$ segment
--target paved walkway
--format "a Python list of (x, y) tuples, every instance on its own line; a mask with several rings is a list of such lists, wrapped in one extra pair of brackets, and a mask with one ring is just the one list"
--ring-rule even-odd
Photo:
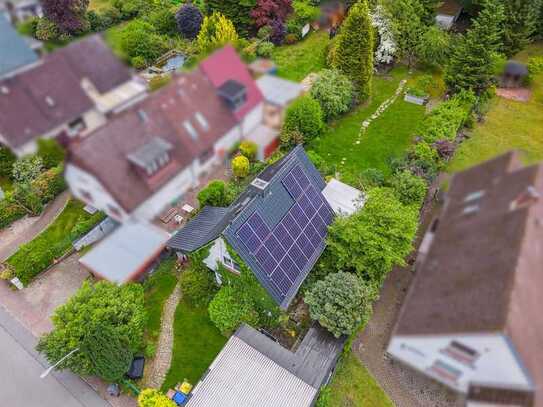
[(182, 295), (179, 281), (174, 290), (164, 305), (161, 321), (161, 331), (159, 335), (159, 339), (157, 345), (157, 353), (150, 368), (150, 373), (144, 387), (150, 387), (160, 389), (164, 381), (171, 364), (174, 336), (174, 326), (175, 312)]
[(61, 194), (53, 201), (47, 205), (43, 213), (38, 218), (24, 218), (15, 222), (8, 227), (0, 231), (0, 262), (4, 261), (15, 252), (16, 252), (19, 246), (30, 241), (49, 225), (60, 213), (64, 208), (70, 197), (69, 191), (66, 191)]

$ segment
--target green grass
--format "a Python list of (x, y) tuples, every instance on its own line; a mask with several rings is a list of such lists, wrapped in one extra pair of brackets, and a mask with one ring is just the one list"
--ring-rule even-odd
[(174, 341), (172, 363), (162, 388), (163, 392), (172, 387), (177, 383), (187, 379), (193, 384), (196, 384), (206, 370), (227, 341), (227, 338), (222, 335), (211, 321), (208, 315), (207, 307), (194, 308), (184, 301), (181, 301), (176, 310), (174, 326)]
[(317, 72), (325, 68), (326, 60), (326, 47), (329, 41), (327, 31), (322, 31), (314, 32), (298, 43), (291, 45), (284, 45), (276, 48), (273, 53), (272, 58), (277, 66), (277, 72), (278, 76), (295, 81), (300, 81), (306, 77), (310, 72)]
[[(490, 108), (483, 123), (477, 124), (470, 139), (463, 142), (456, 152), (448, 167), (448, 172), (454, 172), (462, 170), (504, 153), (512, 149), (518, 149), (524, 152), (527, 164), (543, 159), (543, 73), (535, 78), (532, 86), (533, 94), (530, 100), (526, 103), (508, 100), (497, 96), (491, 101)], [(530, 46), (516, 58), (525, 61), (532, 56), (543, 55), (543, 41)]]
[(111, 6), (111, 0), (90, 0), (88, 10), (91, 11), (100, 12), (106, 9)]
[(148, 342), (156, 343), (160, 332), (161, 318), (164, 304), (174, 290), (178, 279), (174, 273), (174, 269), (176, 261), (175, 258), (169, 258), (161, 263), (159, 267), (152, 276), (149, 277), (145, 283), (145, 306), (147, 313), (146, 337)]
[(359, 360), (352, 354), (347, 354), (339, 363), (334, 377), (321, 398), (321, 405), (328, 407), (344, 407), (348, 406), (359, 407), (394, 407), (393, 403), (375, 380)]
[[(373, 121), (362, 138), (360, 144), (355, 144), (363, 121), (368, 118), (374, 113), (381, 103), (393, 95), (399, 84), (400, 80), (409, 77), (406, 67), (398, 67), (393, 70), (389, 76), (376, 76), (373, 80), (373, 95), (369, 103), (359, 106), (356, 110), (332, 123), (322, 136), (309, 143), (307, 149), (315, 151), (331, 166), (340, 173), (340, 177), (347, 182), (354, 183), (361, 171), (368, 168), (376, 168), (380, 170), (386, 175), (390, 175), (389, 161), (393, 158), (402, 156), (412, 141), (417, 129), (424, 117), (425, 108), (411, 103), (404, 102), (401, 96), (380, 117)], [(345, 165), (340, 163), (345, 158)]]

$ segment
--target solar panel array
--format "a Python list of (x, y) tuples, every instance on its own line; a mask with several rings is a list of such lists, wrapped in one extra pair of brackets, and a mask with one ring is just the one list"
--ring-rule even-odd
[(300, 167), (296, 166), (282, 180), (282, 184), (292, 197), (295, 202), (275, 227), (271, 230), (258, 212), (253, 213), (248, 219), (237, 231), (237, 236), (256, 259), (268, 278), (271, 284), (283, 300), (286, 296), (289, 290), (302, 273), (307, 273), (312, 265), (310, 261), (316, 259), (316, 253), (322, 250), (322, 244), (327, 232), (327, 226), (332, 222), (333, 212), (321, 193), (312, 184)]

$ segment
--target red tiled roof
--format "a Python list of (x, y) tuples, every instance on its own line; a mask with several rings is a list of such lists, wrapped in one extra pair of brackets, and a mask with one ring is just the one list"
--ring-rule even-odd
[[(132, 211), (150, 197), (160, 188), (191, 164), (194, 159), (213, 146), (215, 142), (236, 125), (234, 117), (217, 96), (215, 88), (198, 69), (191, 73), (174, 76), (172, 82), (149, 97), (116, 117), (101, 128), (71, 146), (69, 162), (89, 172), (99, 179), (109, 192), (127, 212)], [(156, 137), (160, 137), (173, 146), (170, 154), (172, 161), (165, 169), (150, 180), (140, 175), (126, 157)], [(194, 140), (182, 124), (188, 119), (198, 134), (198, 139)], [(195, 118), (196, 112), (200, 112), (208, 123), (209, 129), (205, 130)]]
[(247, 92), (247, 100), (244, 106), (233, 113), (239, 122), (247, 114), (255, 108), (259, 103), (263, 101), (263, 97), (254, 80), (251, 76), (247, 67), (241, 60), (232, 45), (228, 45), (216, 51), (200, 63), (200, 68), (217, 89), (227, 81), (232, 79), (245, 85)]

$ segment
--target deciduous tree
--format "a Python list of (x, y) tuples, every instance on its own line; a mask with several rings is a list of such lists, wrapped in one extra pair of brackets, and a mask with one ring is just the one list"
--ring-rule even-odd
[(250, 15), (251, 11), (256, 5), (256, 0), (207, 0), (207, 5), (210, 12), (219, 12), (221, 13), (234, 23), (237, 31), (244, 36), (248, 35), (252, 29), (253, 23), (252, 19)]
[(257, 28), (271, 24), (273, 21), (278, 20), (285, 22), (287, 17), (292, 11), (292, 0), (257, 0), (256, 6), (251, 12), (250, 14)]
[(85, 17), (87, 9), (89, 5), (89, 0), (42, 0), (41, 4), (42, 4), (44, 16), (58, 27), (62, 33), (73, 34), (83, 31), (87, 28), (88, 24)]
[(314, 99), (318, 101), (323, 111), (325, 118), (328, 119), (335, 117), (348, 111), (351, 106), (353, 95), (353, 86), (349, 78), (338, 70), (332, 69), (327, 69), (320, 72), (318, 78), (311, 88), (310, 94)]

